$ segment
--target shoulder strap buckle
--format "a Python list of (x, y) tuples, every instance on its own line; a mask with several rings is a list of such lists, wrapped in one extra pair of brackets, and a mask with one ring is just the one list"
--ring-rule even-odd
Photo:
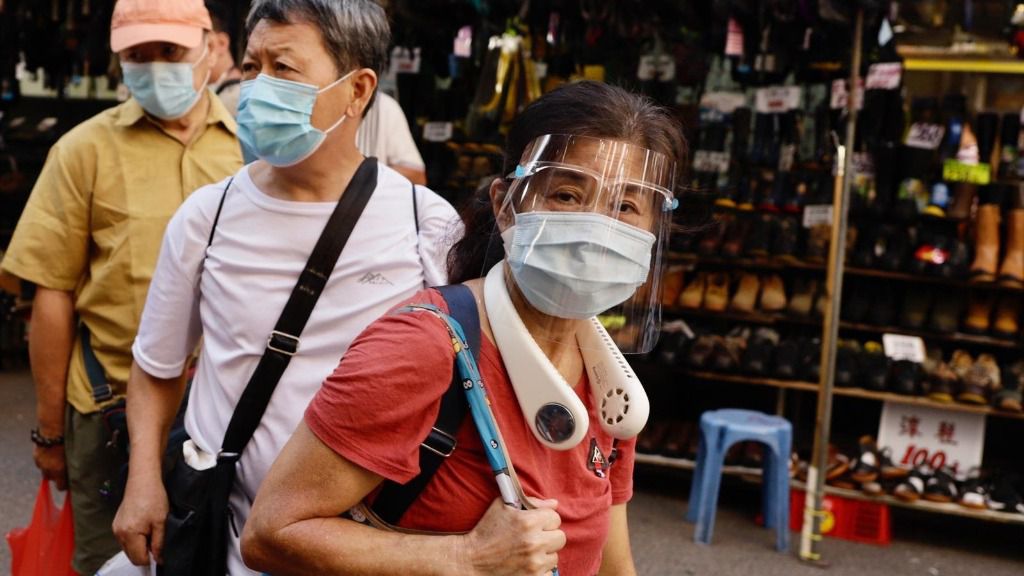
[(268, 338), (267, 349), (283, 354), (290, 357), (296, 355), (300, 342), (299, 337), (284, 333), (275, 329)]
[(443, 458), (449, 458), (454, 451), (457, 445), (457, 441), (454, 436), (434, 426), (421, 445), (421, 447), (434, 453)]

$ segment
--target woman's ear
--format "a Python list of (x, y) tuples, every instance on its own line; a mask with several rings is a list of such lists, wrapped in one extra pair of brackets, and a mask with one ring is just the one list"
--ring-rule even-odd
[(508, 192), (508, 186), (504, 180), (500, 178), (495, 178), (491, 183), (489, 190), (489, 198), (492, 209), (499, 231), (502, 232), (514, 223), (511, 212), (506, 205), (506, 200)]
[(362, 118), (377, 87), (378, 83), (378, 78), (375, 72), (368, 68), (364, 68), (355, 72), (352, 77), (353, 95), (353, 99), (345, 113), (352, 118)]

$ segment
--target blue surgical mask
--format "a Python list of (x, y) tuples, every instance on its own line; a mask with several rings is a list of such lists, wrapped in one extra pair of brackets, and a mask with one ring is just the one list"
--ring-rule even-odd
[[(205, 45), (202, 55), (195, 63), (150, 62), (146, 63), (122, 62), (123, 81), (133, 96), (147, 113), (160, 119), (171, 120), (181, 118), (191, 110), (199, 99), (200, 95), (194, 88), (193, 70), (206, 57), (207, 49)], [(203, 86), (209, 78), (209, 71)]]
[(318, 95), (338, 85), (353, 74), (355, 69), (322, 89), (312, 85), (276, 78), (261, 74), (254, 80), (245, 81), (241, 85), (237, 120), (239, 137), (246, 163), (261, 159), (274, 166), (285, 167), (300, 163), (311, 155), (321, 146), (327, 135), (347, 118), (344, 114), (330, 127), (325, 130), (320, 130), (311, 125), (311, 117)]
[(628, 300), (647, 280), (655, 237), (651, 233), (603, 215), (589, 212), (528, 212), (515, 215), (515, 224), (502, 232), (508, 263), (517, 286), (529, 303), (542, 313), (559, 318), (584, 319), (598, 315)]

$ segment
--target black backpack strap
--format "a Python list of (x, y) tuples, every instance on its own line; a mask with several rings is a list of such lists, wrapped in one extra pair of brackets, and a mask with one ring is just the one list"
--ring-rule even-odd
[[(453, 375), (450, 385), (441, 399), (437, 419), (426, 439), (421, 444), (419, 454), (420, 474), (404, 485), (389, 481), (385, 481), (372, 506), (374, 512), (381, 520), (395, 526), (407, 510), (418, 498), (446, 458), (452, 454), (456, 447), (456, 436), (467, 414), (468, 406), (462, 385), (462, 379), (458, 369), (453, 367)], [(448, 304), (449, 314), (462, 326), (471, 354), (479, 362), (480, 338), (480, 322), (475, 298), (471, 290), (463, 284), (436, 287)]]
[(352, 231), (376, 187), (378, 171), (376, 160), (368, 157), (359, 167), (335, 208), (317, 242), (268, 340), (267, 347), (238, 402), (227, 429), (219, 457), (238, 459), (257, 428), (278, 382), (300, 345), (300, 336), (323, 290)]
[(211, 246), (216, 231), (227, 194), (230, 189), (234, 179), (233, 175), (228, 181), (223, 191), (211, 228), (210, 235), (209, 233), (207, 248)]

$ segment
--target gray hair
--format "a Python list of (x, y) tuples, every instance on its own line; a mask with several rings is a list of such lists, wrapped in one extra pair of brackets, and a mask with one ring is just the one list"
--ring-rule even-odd
[(385, 11), (374, 0), (254, 0), (246, 21), (246, 32), (247, 38), (259, 22), (265, 20), (287, 24), (301, 22), (312, 24), (319, 29), (326, 49), (331, 55), (340, 75), (356, 68), (370, 68), (380, 77), (386, 64), (391, 37), (390, 29)]

